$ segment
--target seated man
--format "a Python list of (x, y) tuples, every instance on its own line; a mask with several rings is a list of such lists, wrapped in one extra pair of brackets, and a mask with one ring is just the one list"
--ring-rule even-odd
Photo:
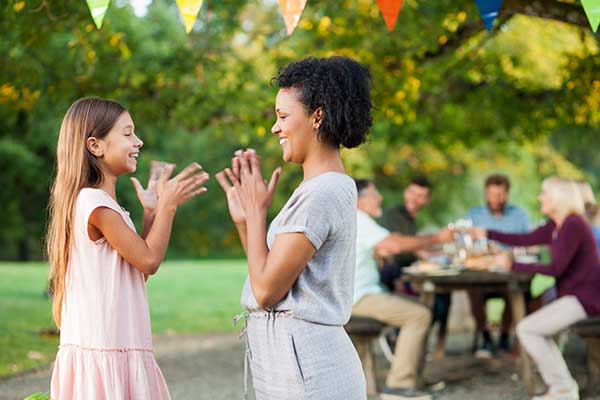
[[(381, 225), (391, 232), (398, 233), (404, 236), (417, 236), (418, 228), (416, 219), (419, 212), (429, 204), (433, 186), (427, 178), (422, 176), (414, 176), (403, 191), (403, 202), (385, 209), (380, 219)], [(421, 258), (426, 258), (430, 255), (427, 250), (421, 249), (416, 251), (396, 253), (393, 258), (387, 259), (379, 271), (381, 282), (393, 292), (402, 292), (410, 294), (415, 294), (408, 283), (399, 282), (403, 269)], [(438, 294), (434, 298), (433, 321), (439, 323), (437, 356), (441, 356), (443, 353), (446, 329), (451, 300), (450, 293)], [(395, 340), (392, 333), (388, 338), (389, 343), (393, 344)]]
[[(511, 182), (507, 176), (499, 174), (494, 174), (487, 177), (485, 184), (485, 194), (486, 204), (471, 209), (468, 214), (468, 218), (472, 220), (474, 226), (506, 233), (523, 233), (529, 231), (529, 218), (524, 210), (514, 205), (508, 203), (508, 196)], [(487, 326), (486, 301), (491, 298), (498, 297), (504, 299), (505, 306), (502, 318), (501, 336), (498, 345), (500, 349), (506, 351), (510, 349), (509, 333), (512, 323), (512, 313), (508, 301), (507, 293), (498, 293), (484, 294), (479, 290), (473, 289), (468, 292), (471, 304), (472, 313), (476, 322), (477, 338), (475, 353), (477, 357), (488, 358), (492, 356), (496, 349)]]
[(391, 233), (376, 223), (374, 219), (382, 214), (381, 205), (382, 198), (372, 181), (364, 179), (355, 180), (358, 194), (356, 264), (353, 315), (373, 318), (395, 327), (402, 327), (381, 399), (432, 399), (430, 394), (416, 390), (418, 374), (422, 365), (426, 339), (431, 320), (431, 312), (427, 307), (413, 299), (399, 295), (390, 294), (380, 283), (376, 262), (373, 256), (377, 252), (388, 255), (406, 251), (412, 251), (431, 244), (450, 240), (451, 233), (447, 228), (434, 235), (406, 237), (396, 233)]

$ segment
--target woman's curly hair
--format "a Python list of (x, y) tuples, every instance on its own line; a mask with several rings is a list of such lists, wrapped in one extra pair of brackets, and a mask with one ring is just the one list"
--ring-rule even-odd
[(373, 108), (370, 93), (372, 82), (370, 73), (367, 67), (348, 57), (335, 56), (327, 58), (321, 58), (309, 57), (302, 60), (288, 64), (274, 79), (280, 88), (296, 88), (299, 92), (299, 100), (305, 107), (309, 115), (319, 108), (323, 110), (323, 117), (317, 132), (319, 139), (336, 147), (354, 148), (365, 142), (372, 123), (371, 109)]

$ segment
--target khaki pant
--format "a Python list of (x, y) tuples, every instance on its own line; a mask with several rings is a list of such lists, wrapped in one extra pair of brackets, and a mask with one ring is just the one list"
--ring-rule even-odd
[(574, 382), (563, 357), (552, 337), (580, 320), (587, 318), (586, 313), (576, 296), (569, 295), (559, 298), (523, 319), (516, 327), (517, 334), (521, 344), (533, 359), (540, 373), (550, 392), (569, 390), (574, 386)]
[(401, 328), (400, 333), (394, 352), (394, 358), (385, 384), (391, 388), (415, 388), (419, 371), (422, 364), (426, 338), (431, 321), (431, 312), (426, 306), (412, 299), (402, 296), (383, 293), (377, 294), (365, 295), (354, 305), (352, 311), (353, 315), (373, 318), (392, 326)]

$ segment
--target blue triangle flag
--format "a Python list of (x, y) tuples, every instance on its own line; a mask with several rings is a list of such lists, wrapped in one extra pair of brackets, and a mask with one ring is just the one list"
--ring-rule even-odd
[(500, 9), (502, 4), (502, 0), (475, 0), (480, 14), (483, 21), (488, 31), (492, 31), (494, 21), (498, 15)]

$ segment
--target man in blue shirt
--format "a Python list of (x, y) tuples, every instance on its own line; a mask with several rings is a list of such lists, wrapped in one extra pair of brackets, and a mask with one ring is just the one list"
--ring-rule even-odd
[[(510, 180), (506, 175), (494, 174), (487, 177), (485, 184), (485, 193), (486, 205), (475, 207), (470, 210), (467, 217), (472, 220), (474, 226), (480, 227), (490, 230), (495, 230), (507, 233), (521, 233), (530, 231), (530, 223), (528, 215), (522, 208), (508, 203), (508, 199), (510, 187)], [(501, 350), (509, 350), (509, 332), (512, 322), (512, 315), (506, 293), (485, 294), (477, 289), (469, 291), (472, 312), (476, 322), (478, 341), (476, 356), (484, 358), (490, 358), (495, 349), (487, 324), (487, 319), (485, 306), (488, 299), (494, 297), (499, 297), (505, 300), (505, 306), (502, 319), (502, 328), (499, 346)]]

